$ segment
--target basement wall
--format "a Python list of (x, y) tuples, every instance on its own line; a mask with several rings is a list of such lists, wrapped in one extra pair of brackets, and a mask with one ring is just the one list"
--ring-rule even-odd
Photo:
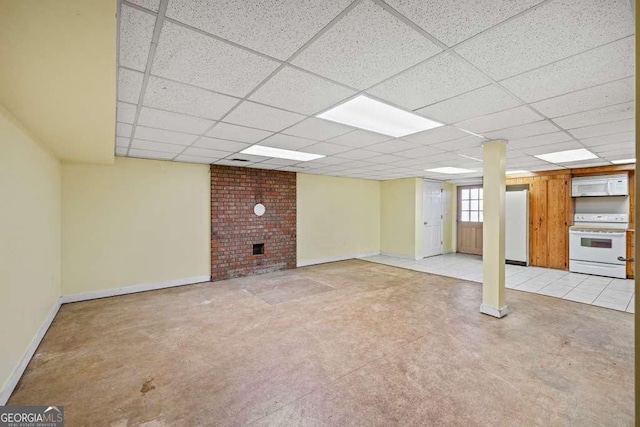
[(7, 398), (9, 381), (36, 337), (51, 312), (57, 308), (57, 302), (61, 294), (61, 165), (55, 157), (36, 143), (34, 139), (4, 107), (0, 106), (0, 196), (2, 200), (0, 211), (0, 338), (0, 405)]
[(133, 286), (207, 281), (210, 275), (210, 255), (209, 166), (205, 165), (116, 157), (114, 165), (63, 164), (62, 172), (63, 236), (62, 255), (63, 295), (68, 296), (81, 295)]
[(335, 177), (297, 173), (297, 203), (298, 207), (297, 224), (297, 264), (300, 266), (353, 258), (366, 255), (378, 254), (380, 250), (380, 181)]
[(381, 219), (380, 223), (381, 237), (381, 253), (388, 255), (412, 259), (421, 259), (423, 255), (422, 213), (423, 209), (423, 182), (421, 178), (406, 178), (381, 182)]

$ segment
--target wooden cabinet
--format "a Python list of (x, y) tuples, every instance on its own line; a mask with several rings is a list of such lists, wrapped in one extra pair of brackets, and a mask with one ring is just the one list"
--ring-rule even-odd
[(545, 176), (531, 178), (529, 182), (530, 198), (530, 264), (534, 266), (562, 269), (568, 269), (568, 229), (572, 212), (570, 205), (570, 179), (568, 174), (559, 175)]

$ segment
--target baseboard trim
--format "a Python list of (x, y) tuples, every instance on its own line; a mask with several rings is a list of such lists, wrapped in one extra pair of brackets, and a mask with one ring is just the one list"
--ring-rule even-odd
[(5, 387), (0, 394), (0, 406), (5, 405), (15, 388), (45, 335), (52, 323), (62, 304), (71, 303), (90, 300), (114, 296), (130, 294), (173, 287), (188, 285), (210, 281), (210, 276), (198, 276), (189, 278), (179, 279), (161, 282), (122, 287), (109, 290), (62, 296), (58, 299), (50, 311), (38, 332), (11, 376)]
[(387, 252), (381, 252), (380, 255), (398, 258), (410, 260), (415, 260), (415, 261), (423, 259), (425, 257), (419, 256), (412, 256), (404, 254), (400, 254)]
[(508, 313), (508, 308), (506, 305), (498, 309), (481, 303), (480, 308), (480, 312), (497, 318), (501, 318), (507, 315)]
[(23, 374), (36, 351), (58, 312), (61, 306), (61, 302), (59, 298), (54, 304), (27, 350), (18, 364), (2, 392), (0, 392), (0, 406), (4, 406), (13, 392)]
[(343, 261), (353, 259), (361, 258), (371, 256), (380, 255), (380, 252), (370, 252), (372, 253), (357, 254), (349, 255), (334, 257), (330, 257), (317, 259), (306, 261), (298, 262), (296, 267), (302, 267), (321, 264), (333, 262)]
[(62, 296), (60, 299), (62, 304), (84, 301), (115, 296), (162, 289), (173, 287), (188, 285), (210, 281), (210, 276), (198, 276), (193, 277), (153, 283), (136, 285), (111, 289), (107, 290)]

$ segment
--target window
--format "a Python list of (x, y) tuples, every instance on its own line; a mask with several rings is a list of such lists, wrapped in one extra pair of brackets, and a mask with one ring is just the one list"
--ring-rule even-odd
[(483, 189), (480, 187), (475, 187), (471, 188), (462, 188), (460, 195), (460, 220), (463, 222), (483, 222)]

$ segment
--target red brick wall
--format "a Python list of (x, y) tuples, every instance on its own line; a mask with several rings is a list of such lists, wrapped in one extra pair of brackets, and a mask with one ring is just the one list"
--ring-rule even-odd
[[(211, 248), (212, 258), (211, 263), (212, 281), (264, 273), (279, 270), (296, 268), (296, 174), (291, 172), (211, 165), (211, 215), (212, 225)], [(259, 218), (252, 210), (257, 202), (266, 206), (266, 213)], [(253, 255), (253, 245), (257, 243), (264, 243), (264, 255)]]

